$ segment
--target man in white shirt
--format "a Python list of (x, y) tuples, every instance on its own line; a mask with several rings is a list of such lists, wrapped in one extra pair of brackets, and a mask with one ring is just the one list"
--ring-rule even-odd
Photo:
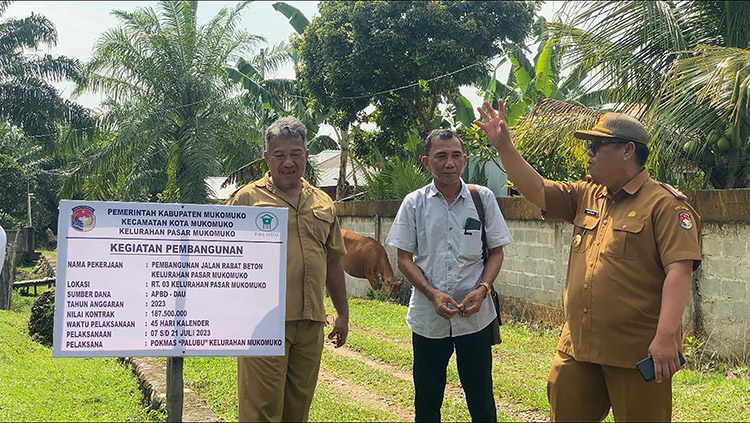
[(512, 239), (493, 192), (484, 187), (477, 187), (485, 211), (488, 258), (485, 265), (482, 255), (483, 248), (480, 218), (469, 190), (460, 177), (466, 162), (462, 141), (453, 130), (433, 130), (422, 143), (423, 150), (422, 163), (434, 175), (432, 183), (407, 195), (401, 205), (385, 243), (397, 248), (399, 269), (413, 285), (406, 321), (413, 333), (413, 376), (415, 387), (415, 421), (439, 421), (445, 386), (447, 365), (455, 347), (459, 373), (472, 421), (496, 421), (496, 410), (492, 387), (491, 366), (492, 322), (497, 316), (488, 292), (503, 263), (503, 246), (509, 244)]

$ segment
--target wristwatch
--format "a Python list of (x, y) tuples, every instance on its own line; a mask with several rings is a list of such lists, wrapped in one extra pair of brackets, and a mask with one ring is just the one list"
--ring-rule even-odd
[(485, 298), (489, 295), (491, 291), (491, 287), (490, 287), (489, 283), (480, 283), (479, 286), (485, 287), (486, 291), (484, 298)]

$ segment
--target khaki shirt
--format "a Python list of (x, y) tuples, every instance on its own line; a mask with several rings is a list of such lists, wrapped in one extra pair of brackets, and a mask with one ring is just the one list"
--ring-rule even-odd
[[(572, 356), (577, 360), (614, 366), (632, 368), (636, 362), (648, 356), (648, 348), (656, 333), (662, 298), (662, 289), (665, 277), (665, 266), (681, 260), (694, 260), (694, 269), (700, 264), (701, 254), (698, 239), (700, 218), (688, 203), (659, 183), (650, 179), (645, 169), (614, 194), (608, 192), (606, 187), (590, 182), (558, 182), (545, 180), (545, 217), (574, 223), (564, 301), (566, 321), (557, 349)], [(678, 329), (677, 342), (681, 345), (681, 335)]]
[(297, 208), (293, 207), (291, 203), (283, 192), (276, 188), (270, 178), (270, 174), (266, 173), (260, 180), (247, 184), (233, 193), (227, 201), (226, 205), (237, 205), (275, 207), (288, 207), (287, 266), (286, 295), (286, 321), (307, 320), (325, 322), (324, 298), (328, 255), (340, 256), (346, 253), (342, 236), (333, 201), (326, 193), (302, 180), (303, 187)]

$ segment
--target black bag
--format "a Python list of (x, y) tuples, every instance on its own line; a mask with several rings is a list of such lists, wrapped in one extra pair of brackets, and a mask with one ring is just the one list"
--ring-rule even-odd
[[(481, 232), (482, 230), (481, 236), (483, 248), (482, 253), (483, 263), (486, 263), (488, 259), (488, 251), (485, 228), (485, 220), (484, 207), (476, 185), (470, 184), (466, 184), (478, 213), (480, 221), (482, 225)], [(499, 326), (502, 325), (501, 315), (501, 311), (498, 294), (494, 287), (494, 284), (490, 284), (490, 294), (497, 316), (492, 322), (492, 346), (503, 342), (499, 330)]]

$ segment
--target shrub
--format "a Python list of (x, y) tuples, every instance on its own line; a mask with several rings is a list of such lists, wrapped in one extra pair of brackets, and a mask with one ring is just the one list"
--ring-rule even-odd
[(54, 288), (46, 291), (33, 303), (31, 310), (31, 315), (29, 321), (29, 334), (35, 341), (47, 346), (51, 346), (53, 341), (54, 316), (55, 308), (55, 293)]

